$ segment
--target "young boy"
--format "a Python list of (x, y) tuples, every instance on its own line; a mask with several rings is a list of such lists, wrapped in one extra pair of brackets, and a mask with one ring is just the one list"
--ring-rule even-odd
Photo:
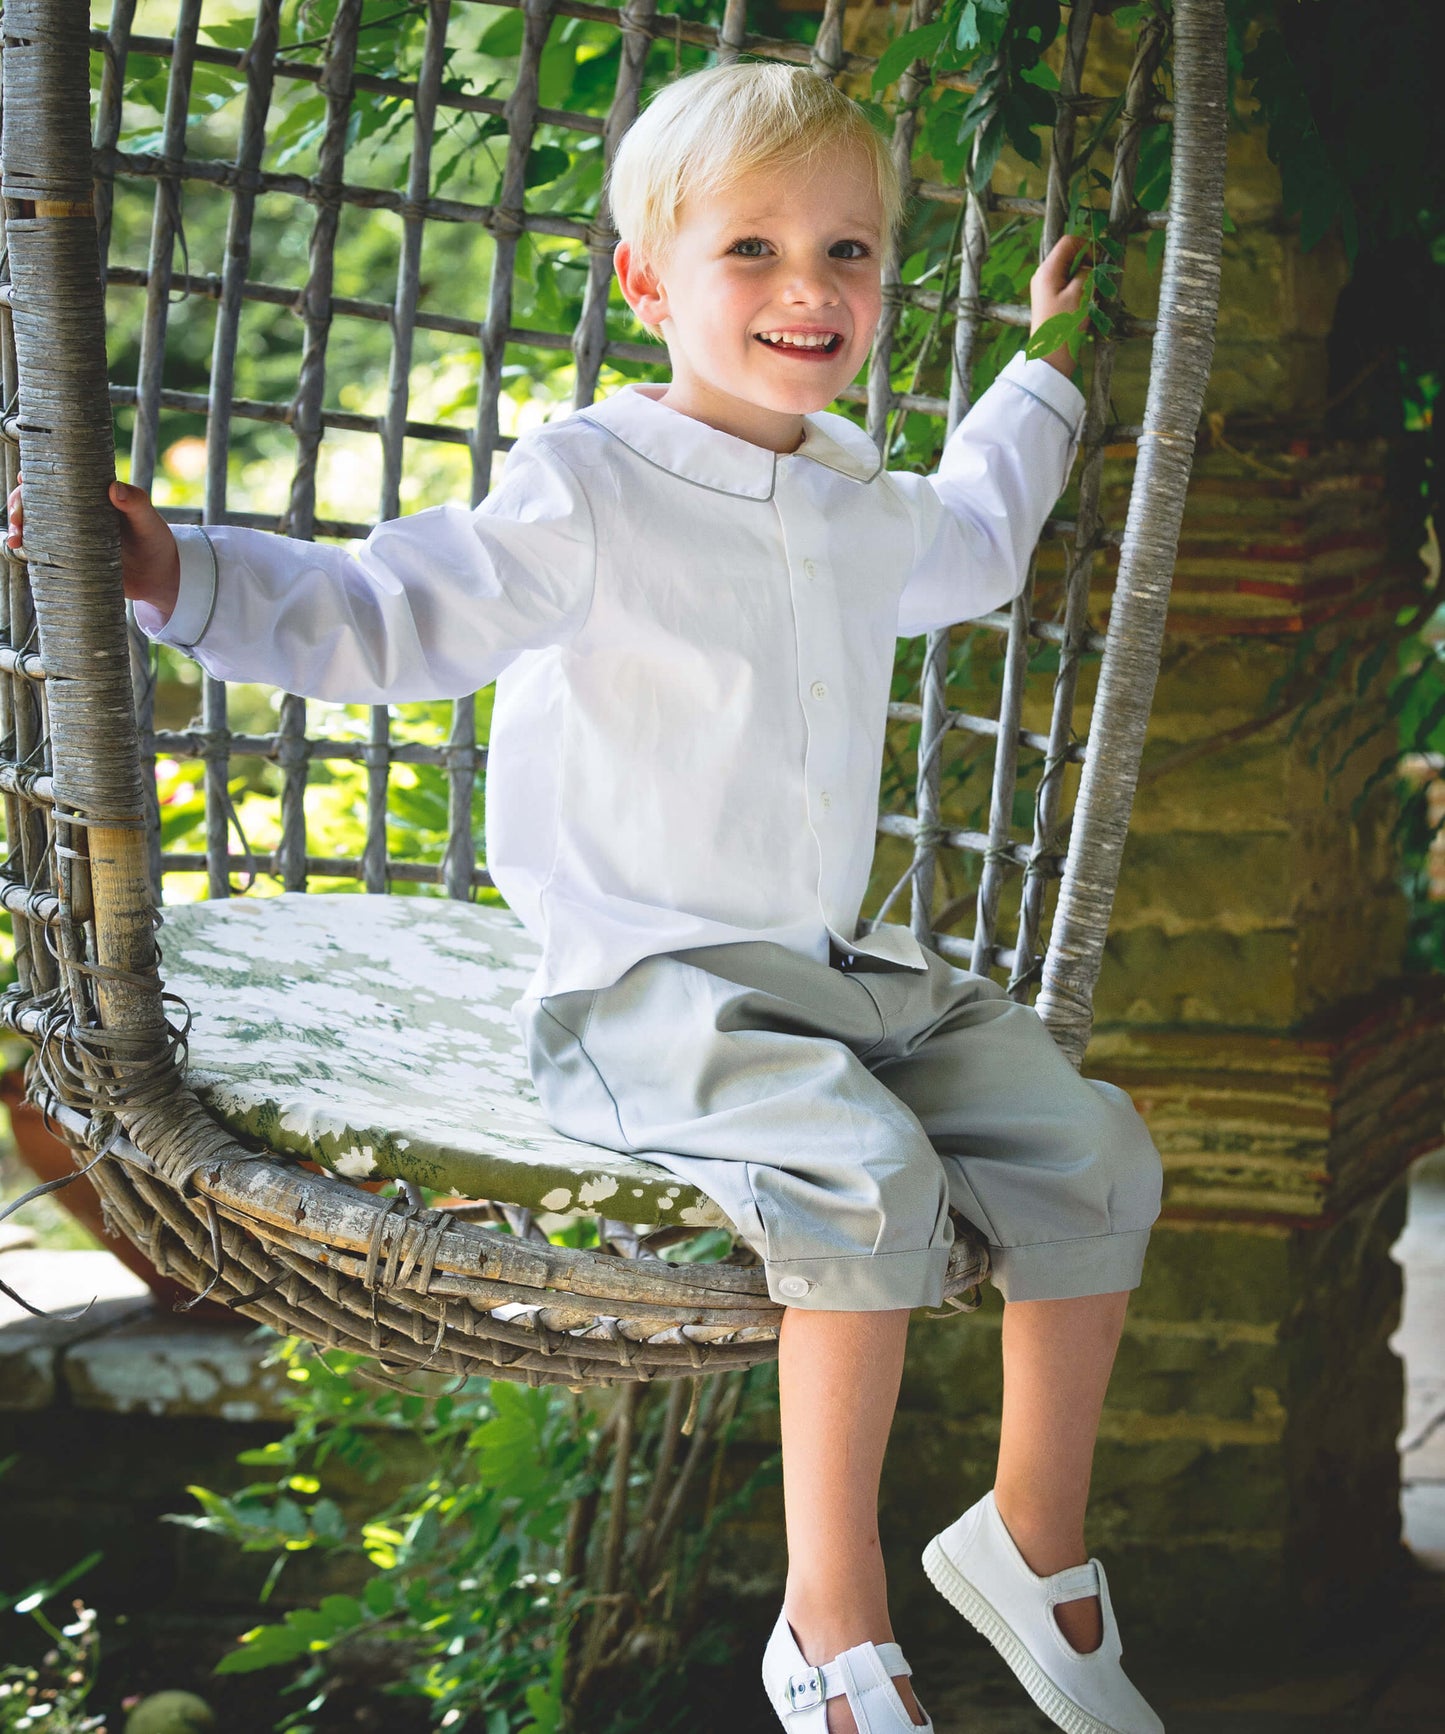
[[(770, 1702), (792, 1734), (927, 1728), (889, 1624), (876, 1497), (912, 1307), (939, 1304), (955, 1207), (988, 1237), (1003, 1308), (1004, 1399), (996, 1487), (930, 1544), (925, 1563), (938, 1588), (998, 1646), (1047, 1715), (1082, 1734), (1150, 1734), (1163, 1726), (1124, 1675), (1102, 1565), (1085, 1557), (1083, 1526), (1095, 1431), (1127, 1304), (1160, 1203), (1160, 1159), (1126, 1096), (1072, 1072), (1034, 1012), (890, 926), (861, 936), (895, 640), (1002, 607), (1021, 589), (1031, 548), (1071, 464), (1083, 408), (1067, 354), (1012, 363), (949, 438), (936, 476), (885, 471), (871, 438), (826, 408), (863, 368), (881, 307), (880, 262), (904, 201), (892, 157), (859, 108), (823, 79), (792, 66), (740, 63), (681, 78), (658, 95), (622, 141), (609, 179), (620, 289), (640, 320), (668, 346), (669, 385), (632, 385), (518, 439), (500, 483), (476, 511), (452, 504), (379, 525), (356, 554), (226, 526), (172, 533), (139, 490), (117, 486), (127, 590), (143, 627), (222, 678), (270, 682), (305, 695), (368, 704), (461, 695), (497, 679), (488, 779), (487, 864), (509, 904), (542, 945), (542, 963), (517, 1012), (543, 1108), (564, 1133), (653, 1159), (717, 1198), (764, 1261), (770, 1294), (784, 1306), (779, 1359), (789, 1582), (763, 1666)], [(1080, 304), (1074, 242), (1059, 243), (1032, 281), (1033, 323)]]

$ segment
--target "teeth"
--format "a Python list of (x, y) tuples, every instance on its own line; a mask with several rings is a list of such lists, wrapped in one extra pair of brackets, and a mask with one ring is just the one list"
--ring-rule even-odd
[(833, 334), (825, 333), (811, 334), (771, 332), (757, 334), (765, 341), (783, 346), (810, 348), (826, 348), (833, 340)]

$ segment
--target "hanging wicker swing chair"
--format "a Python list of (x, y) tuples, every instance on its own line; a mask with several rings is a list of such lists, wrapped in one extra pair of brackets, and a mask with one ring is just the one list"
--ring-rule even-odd
[[(248, 41), (204, 28), (202, 0), (179, 0), (171, 38), (138, 34), (135, 0), (116, 0), (109, 32), (94, 31), (82, 0), (6, 0), (3, 27), (3, 190), (8, 266), (0, 295), (5, 487), (25, 474), (25, 547), (9, 558), (0, 657), (0, 775), (9, 843), (0, 895), (14, 922), (17, 981), (3, 996), (3, 1021), (32, 1045), (27, 1091), (72, 1145), (116, 1226), (166, 1275), (275, 1330), (374, 1356), (391, 1377), (474, 1374), (572, 1386), (693, 1376), (774, 1357), (780, 1316), (755, 1256), (715, 1203), (645, 1161), (563, 1139), (542, 1120), (507, 1013), (533, 964), (533, 945), (506, 909), (472, 900), (491, 880), (474, 859), (472, 790), (485, 761), (473, 697), (456, 701), (446, 742), (395, 740), (388, 710), (374, 710), (369, 738), (307, 737), (305, 701), (283, 694), (271, 733), (232, 731), (225, 685), (206, 678), (199, 728), (155, 727), (151, 650), (126, 622), (115, 519), (104, 498), (114, 471), (113, 406), (133, 409), (132, 482), (152, 486), (165, 416), (206, 415), (205, 522), (248, 523), (298, 536), (359, 536), (369, 527), (319, 515), (318, 456), (330, 430), (360, 430), (381, 442), (380, 517), (399, 513), (404, 441), (437, 440), (467, 449), (477, 500), (490, 486), (506, 351), (571, 349), (579, 407), (593, 399), (604, 359), (657, 362), (655, 346), (608, 338), (612, 234), (604, 208), (588, 223), (527, 208), (528, 157), (553, 128), (599, 138), (605, 161), (640, 105), (653, 46), (786, 60), (853, 81), (876, 63), (845, 46), (844, 5), (828, 0), (812, 44), (750, 34), (743, 0), (704, 22), (631, 0), (619, 10), (566, 0), (495, 0), (518, 13), (505, 100), (446, 85), (448, 53), (480, 30), (474, 6), (429, 0), (414, 80), (360, 70), (361, 0), (336, 0), (324, 41), (281, 48), (282, 0), (259, 0)], [(985, 295), (989, 244), (1004, 223), (1041, 219), (1045, 250), (1065, 228), (1072, 184), (1104, 161), (1109, 237), (1135, 254), (1164, 231), (1156, 319), (1114, 311), (1093, 333), (1074, 512), (1047, 525), (1036, 573), (1011, 609), (971, 627), (998, 647), (998, 714), (949, 709), (949, 633), (927, 640), (918, 702), (893, 705), (894, 724), (918, 729), (915, 810), (880, 815), (879, 833), (906, 864), (883, 915), (907, 888), (917, 937), (978, 972), (1003, 971), (1077, 1065), (1082, 1058), (1161, 648), (1170, 579), (1214, 338), (1222, 215), (1226, 70), (1222, 0), (1177, 0), (1140, 24), (1132, 50), (1089, 0), (1070, 11), (1043, 198), (939, 184), (911, 174), (924, 65), (899, 78), (893, 148), (915, 194), (954, 234), (942, 287), (902, 282), (898, 257), (884, 260), (885, 304), (866, 386), (851, 391), (881, 446), (904, 414), (936, 417), (940, 438), (966, 410), (976, 357), (990, 333), (1028, 316)], [(571, 336), (513, 325), (517, 249), (526, 231), (573, 240), (587, 266), (580, 318)], [(542, 53), (567, 19), (621, 33), (615, 82), (587, 114), (540, 106)], [(296, 446), (288, 509), (278, 518), (227, 510), (231, 430), (248, 418), (289, 427)], [(367, 843), (355, 861), (309, 853), (304, 799), (310, 764), (360, 759), (367, 775)], [(415, 336), (431, 330), (480, 355), (473, 428), (408, 420)], [(351, 319), (391, 325), (391, 382), (381, 415), (327, 408), (327, 338)], [(287, 308), (301, 324), (295, 394), (282, 403), (235, 397), (239, 329), (256, 304)], [(442, 766), (451, 826), (439, 863), (390, 858), (386, 825), (395, 765)], [(409, 114), (409, 179), (399, 192), (347, 179), (348, 125), (357, 91), (380, 92)], [(433, 143), (464, 113), (488, 118), (506, 157), (491, 205), (444, 197), (432, 184)], [(392, 303), (342, 299), (334, 280), (352, 207), (395, 213), (401, 254)], [(493, 249), (487, 306), (423, 307), (423, 236), (484, 226)], [(155, 781), (156, 759), (199, 759), (206, 793), (206, 854), (162, 852)], [(228, 765), (242, 755), (279, 767), (279, 840), (272, 851), (233, 853)], [(276, 286), (252, 240), (258, 200), (289, 197), (308, 240), (304, 285)], [(123, 96), (141, 55), (170, 65), (163, 129), (144, 149), (124, 149)], [(950, 342), (946, 397), (891, 384), (909, 322), (931, 317)], [(961, 747), (993, 755), (987, 819), (972, 830), (945, 821), (944, 767)], [(180, 303), (214, 321), (207, 392), (182, 392), (162, 383)], [(973, 937), (934, 927), (940, 850), (979, 856)], [(265, 166), (270, 122), (300, 93), (318, 110), (311, 175)], [(231, 201), (222, 270), (196, 274), (183, 249), (183, 199)], [(228, 71), (241, 115), (228, 160), (199, 150), (196, 91)], [(153, 185), (146, 263), (110, 259), (118, 190)], [(960, 1218), (945, 1293), (970, 1311), (988, 1266), (984, 1238)], [(134, 384), (107, 379), (107, 294), (112, 315), (144, 303)], [(1140, 208), (1139, 160), (1172, 125), (1168, 211)], [(1136, 450), (1127, 508), (1106, 524), (1105, 450)], [(162, 906), (166, 874), (206, 872), (208, 899)], [(1080, 669), (1098, 662), (1086, 741), (1074, 733)], [(1133, 372), (1136, 423), (1116, 419), (1116, 375), (1147, 353)], [(273, 875), (279, 896), (236, 896), (233, 872)], [(325, 879), (360, 881), (362, 896), (303, 895)], [(908, 29), (931, 22), (937, 0), (913, 0)], [(1032, 822), (1015, 830), (1016, 796), (1032, 794)], [(88, 60), (101, 67), (91, 136)], [(421, 881), (445, 896), (382, 894)]]

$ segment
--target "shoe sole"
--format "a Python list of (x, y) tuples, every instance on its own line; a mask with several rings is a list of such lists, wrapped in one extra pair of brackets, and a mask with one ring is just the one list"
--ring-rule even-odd
[(998, 1612), (960, 1573), (936, 1539), (929, 1542), (921, 1559), (927, 1576), (942, 1596), (999, 1652), (1041, 1711), (1067, 1734), (1122, 1734), (1114, 1725), (1105, 1723), (1067, 1696), (1038, 1664), (1031, 1652)]

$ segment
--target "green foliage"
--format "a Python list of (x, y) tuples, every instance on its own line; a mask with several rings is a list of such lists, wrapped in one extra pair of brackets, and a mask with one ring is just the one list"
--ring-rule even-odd
[[(51, 1644), (37, 1666), (0, 1662), (0, 1734), (34, 1734), (42, 1728), (49, 1734), (107, 1734), (106, 1718), (86, 1707), (96, 1687), (101, 1648), (96, 1613), (77, 1597), (71, 1601), (73, 1620), (58, 1627), (46, 1613), (46, 1606), (101, 1559), (99, 1552), (88, 1555), (53, 1579), (30, 1586), (16, 1596), (0, 1591), (0, 1610), (30, 1617)], [(14, 1457), (0, 1461), (0, 1475), (14, 1465)]]
[(1436, 228), (1442, 218), (1445, 160), (1432, 56), (1422, 48), (1432, 38), (1439, 11), (1429, 0), (1395, 0), (1376, 28), (1362, 28), (1360, 9), (1344, 0), (1312, 0), (1307, 6), (1272, 0), (1227, 0), (1232, 68), (1249, 83), (1267, 126), (1270, 154), (1280, 167), (1286, 211), (1299, 218), (1302, 245), (1310, 249), (1336, 224), (1350, 258), (1388, 239), (1418, 232), (1422, 222)]
[[(1307, 247), (1336, 226), (1359, 259), (1402, 237), (1437, 236), (1441, 164), (1439, 108), (1429, 83), (1427, 0), (1403, 0), (1387, 29), (1363, 30), (1346, 0), (1228, 0), (1233, 69), (1257, 107)], [(874, 74), (865, 108), (886, 131), (902, 74), (918, 62), (932, 74), (916, 94), (919, 146), (944, 179), (990, 180), (1005, 153), (1038, 165), (1056, 82), (1048, 63), (1067, 15), (1055, 0), (945, 0), (933, 21), (892, 41)], [(1070, 172), (1068, 229), (1093, 237), (1095, 258), (1086, 307), (1035, 335), (1029, 354), (1065, 343), (1079, 355), (1087, 328), (1109, 336), (1116, 322), (1120, 244), (1104, 231), (1107, 177), (1095, 156), (1110, 145), (1119, 104), (1091, 117)], [(619, 66), (619, 35), (608, 22), (559, 20), (541, 62), (542, 104), (602, 116)], [(519, 326), (566, 333), (579, 315), (588, 266), (584, 247), (565, 238), (528, 234), (520, 241), (511, 317)], [(1410, 268), (1422, 289), (1388, 325), (1398, 343), (1401, 400), (1432, 451), (1440, 313), (1439, 260), (1416, 247)], [(478, 206), (495, 198), (507, 146), (501, 117), (444, 111), (433, 153), (431, 191)], [(478, 6), (449, 30), (444, 88), (505, 97), (525, 22), (518, 8)], [(534, 138), (526, 177), (555, 213), (586, 219), (601, 189), (601, 139), (542, 124)], [(422, 307), (474, 317), (476, 287), (489, 280), (494, 243), (479, 224), (429, 223)], [(347, 180), (401, 189), (410, 167), (410, 104), (394, 97), (358, 91), (348, 136)], [(238, 359), (237, 395), (284, 402), (293, 388), (301, 335), (290, 307), (247, 304)], [(476, 348), (451, 335), (418, 331), (411, 411), (420, 419), (465, 421), (476, 406)], [(385, 323), (342, 320), (333, 337), (327, 403), (357, 413), (381, 407), (391, 336)], [(290, 432), (276, 424), (239, 420), (233, 429), (233, 505), (280, 514), (289, 484)], [(400, 230), (391, 214), (346, 212), (337, 260), (337, 294), (389, 301)], [(426, 10), (419, 0), (366, 0), (357, 62), (362, 73), (411, 80), (419, 69)], [(437, 767), (422, 766), (396, 791), (387, 844), (404, 858), (437, 859), (445, 830), (445, 781)], [(311, 173), (324, 122), (324, 99), (312, 84), (278, 80), (265, 167)], [(366, 804), (362, 766), (314, 766), (311, 804), (328, 853), (357, 852)], [(942, 390), (950, 332), (945, 317), (903, 308), (891, 361), (899, 392)], [(232, 150), (244, 85), (242, 68), (197, 67), (189, 150), (215, 156)], [(310, 223), (295, 221), (295, 202), (271, 194), (258, 200), (253, 255), (271, 281), (304, 280)], [(913, 212), (903, 243), (904, 279), (947, 292), (957, 253), (957, 213), (932, 205)], [(208, 302), (178, 294), (171, 311), (166, 385), (204, 391), (213, 318)], [(165, 62), (134, 54), (129, 62), (122, 150), (157, 149), (165, 98)], [(1038, 243), (1034, 221), (997, 227), (982, 289), (991, 300), (1022, 301)], [(505, 370), (504, 391), (512, 406), (565, 401), (571, 392), (571, 354), (534, 348)], [(404, 510), (463, 494), (471, 484), (460, 447), (420, 450), (403, 486)], [(185, 239), (191, 270), (217, 271), (224, 251), (225, 203), (210, 187), (185, 188)], [(375, 514), (377, 477), (370, 463), (337, 463), (322, 478), (323, 514), (363, 520)], [(287, 0), (281, 38), (287, 59), (320, 63), (337, 0)], [(235, 766), (238, 823), (260, 848), (274, 832), (275, 766)], [(938, 428), (930, 418), (899, 412), (886, 433), (889, 463), (927, 471), (938, 459)], [(143, 260), (150, 218), (149, 189), (121, 180), (112, 258)], [(1163, 209), (1169, 190), (1168, 129), (1144, 129), (1136, 191), (1142, 209)], [(140, 297), (118, 288), (112, 295), (117, 378), (131, 377), (138, 354)], [(644, 96), (674, 74), (709, 63), (702, 47), (657, 40), (644, 67)], [(976, 393), (1027, 340), (1018, 327), (988, 324), (974, 359)], [(168, 846), (198, 850), (202, 833), (200, 787), (181, 772), (191, 791), (165, 814)], [(252, 15), (239, 3), (207, 7), (206, 39), (220, 48), (245, 49)], [(754, 20), (768, 35), (810, 38), (813, 18), (768, 5)], [(1168, 11), (1167, 0), (1109, 8), (1107, 26), (1130, 33)], [(666, 378), (665, 354), (647, 363), (618, 358), (604, 370), (603, 391), (625, 378)], [(198, 504), (200, 484), (164, 462), (157, 486), (168, 504)], [(162, 452), (203, 430), (199, 418), (167, 414)], [(614, 287), (606, 323), (614, 341), (639, 336)], [(1440, 465), (1421, 464), (1424, 509), (1435, 503)], [(706, 0), (681, 0), (680, 17), (713, 17)], [(362, 711), (336, 718), (351, 733), (367, 729)], [(936, 74), (962, 74), (973, 90), (949, 88)], [(1146, 252), (1157, 265), (1164, 232), (1151, 232)], [(327, 436), (341, 456), (350, 436)]]
[[(200, 1511), (167, 1520), (229, 1540), (244, 1551), (273, 1555), (260, 1600), (272, 1602), (287, 1562), (307, 1553), (349, 1560), (364, 1573), (359, 1594), (329, 1594), (251, 1629), (216, 1668), (221, 1675), (287, 1667), (293, 1676), (284, 1693), (305, 1699), (275, 1724), (293, 1734), (314, 1730), (350, 1645), (382, 1646), (394, 1657), (386, 1695), (425, 1700), (434, 1726), (486, 1728), (487, 1734), (551, 1734), (571, 1725), (572, 1706), (585, 1687), (590, 1715), (606, 1700), (610, 1668), (627, 1676), (613, 1722), (589, 1720), (597, 1734), (624, 1734), (626, 1696), (642, 1691), (655, 1731), (672, 1728), (688, 1715), (683, 1675), (708, 1652), (709, 1639), (688, 1627), (704, 1580), (709, 1539), (775, 1473), (775, 1458), (762, 1463), (729, 1499), (717, 1498), (717, 1467), (737, 1425), (771, 1399), (770, 1368), (730, 1379), (724, 1399), (710, 1401), (692, 1440), (715, 1464), (702, 1508), (680, 1496), (664, 1510), (659, 1495), (678, 1489), (677, 1465), (692, 1461), (691, 1488), (699, 1491), (698, 1462), (678, 1452), (676, 1395), (618, 1394), (638, 1410), (624, 1473), (627, 1506), (619, 1516), (610, 1505), (617, 1474), (615, 1429), (565, 1389), (470, 1378), (438, 1395), (366, 1383), (375, 1365), (359, 1355), (320, 1352), (289, 1338), (278, 1342), (267, 1360), (286, 1368), (292, 1426), (285, 1438), (241, 1454), (237, 1461), (270, 1474), (229, 1495), (191, 1486)], [(325, 1487), (328, 1469), (376, 1488), (389, 1460), (378, 1439), (412, 1439), (423, 1470), (398, 1489), (363, 1499), (364, 1512), (349, 1515)], [(627, 1537), (621, 1582), (597, 1589), (601, 1545), (588, 1547), (598, 1510)], [(655, 1661), (652, 1680), (640, 1685), (637, 1664), (620, 1662), (644, 1640)]]
[[(1332, 336), (1331, 425), (1347, 435), (1386, 434), (1397, 451), (1392, 493), (1398, 507), (1396, 565), (1417, 574), (1418, 590), (1351, 674), (1351, 665), (1305, 636), (1293, 681), (1308, 688), (1297, 721), (1354, 677), (1356, 700), (1382, 672), (1388, 683), (1385, 722), (1395, 739), (1382, 742), (1380, 729), (1340, 725), (1326, 732), (1336, 776), (1368, 746), (1380, 761), (1355, 805), (1404, 771), (1395, 832), (1412, 907), (1411, 964), (1435, 970), (1445, 965), (1445, 910), (1429, 897), (1427, 860), (1434, 835), (1428, 785), (1418, 767), (1445, 762), (1445, 609), (1440, 599), (1438, 539), (1445, 471), (1435, 410), (1445, 366), (1445, 135), (1431, 57), (1420, 46), (1432, 38), (1437, 9), (1424, 0), (1399, 0), (1378, 28), (1361, 29), (1359, 9), (1343, 0), (1315, 0), (1307, 6), (1272, 0), (1228, 0), (1231, 70), (1247, 86), (1280, 173), (1284, 210), (1298, 221), (1301, 246), (1309, 250), (1337, 234), (1354, 272), (1338, 306)], [(1422, 542), (1435, 550), (1429, 563), (1416, 556)], [(1236, 124), (1252, 124), (1236, 105)]]

